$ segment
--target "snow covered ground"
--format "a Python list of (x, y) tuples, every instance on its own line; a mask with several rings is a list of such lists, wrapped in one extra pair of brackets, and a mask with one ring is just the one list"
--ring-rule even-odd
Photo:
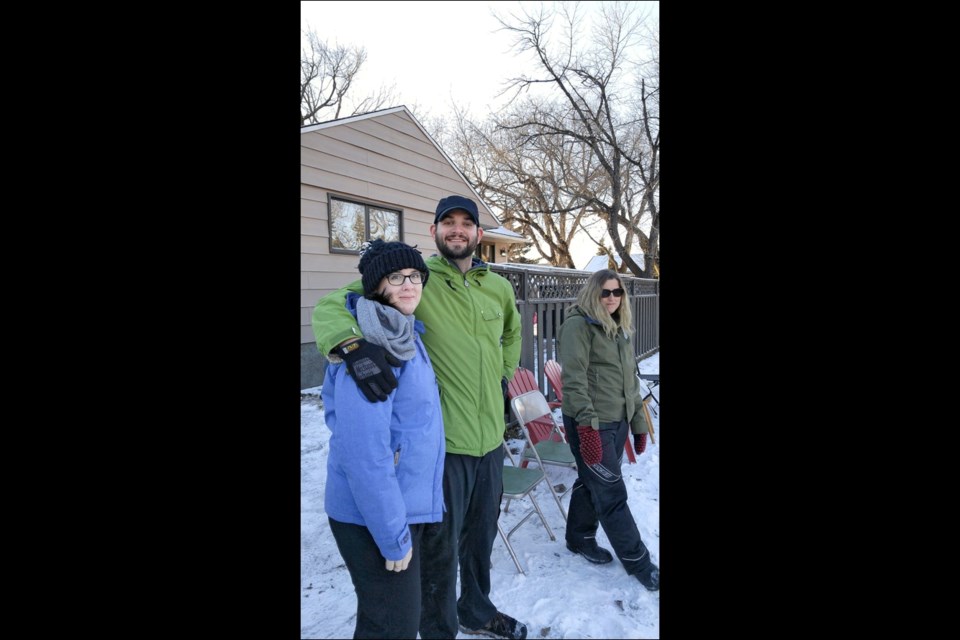
[[(542, 486), (534, 493), (557, 539), (552, 542), (535, 514), (509, 538), (527, 575), (520, 575), (500, 537), (494, 543), (491, 598), (500, 610), (528, 624), (528, 638), (658, 638), (660, 634), (659, 592), (650, 593), (634, 578), (627, 575), (618, 561), (596, 566), (567, 550), (564, 543), (565, 522), (546, 486)], [(304, 390), (301, 405), (301, 629), (303, 638), (352, 638), (355, 621), (356, 601), (351, 581), (330, 531), (323, 504), (329, 431), (325, 425), (318, 388)], [(656, 444), (650, 444), (634, 465), (624, 457), (622, 469), (628, 492), (630, 508), (655, 563), (659, 564), (659, 449), (661, 442), (658, 405), (654, 418)], [(527, 501), (512, 502), (508, 513), (500, 514), (504, 529), (508, 531), (529, 508)], [(576, 476), (573, 470), (547, 467), (554, 485), (561, 483), (571, 486)], [(640, 361), (640, 373), (659, 373), (659, 353)], [(611, 548), (601, 527), (596, 538), (602, 547)], [(564, 499), (565, 508), (569, 503), (569, 493)], [(475, 638), (461, 633), (457, 638)]]

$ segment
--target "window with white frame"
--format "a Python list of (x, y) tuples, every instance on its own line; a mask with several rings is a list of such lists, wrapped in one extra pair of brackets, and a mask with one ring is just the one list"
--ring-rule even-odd
[(377, 238), (387, 241), (401, 241), (402, 224), (401, 211), (385, 208), (381, 206), (330, 196), (328, 221), (330, 234), (330, 252), (338, 252), (357, 253), (364, 242)]

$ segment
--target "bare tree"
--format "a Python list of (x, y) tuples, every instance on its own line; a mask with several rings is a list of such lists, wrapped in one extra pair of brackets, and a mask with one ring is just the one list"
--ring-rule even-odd
[[(495, 130), (511, 134), (527, 153), (543, 153), (544, 148), (570, 150), (581, 173), (573, 178), (564, 175), (550, 183), (543, 174), (538, 179), (564, 195), (560, 211), (590, 213), (606, 220), (606, 231), (623, 266), (637, 276), (652, 277), (659, 247), (659, 94), (658, 37), (654, 28), (645, 34), (645, 16), (636, 16), (633, 3), (602, 3), (589, 39), (581, 36), (582, 22), (578, 3), (559, 3), (559, 11), (547, 11), (542, 5), (537, 15), (525, 11), (521, 16), (511, 16), (513, 23), (496, 16), (502, 27), (515, 35), (514, 46), (519, 53), (533, 53), (543, 74), (536, 78), (525, 75), (509, 79), (508, 89), (514, 92), (511, 104), (517, 106), (506, 115), (494, 115)], [(554, 101), (518, 101), (521, 95), (540, 88), (547, 88)], [(631, 57), (645, 36), (652, 53), (647, 61)], [(635, 241), (645, 253), (642, 268), (629, 254)], [(555, 20), (562, 24), (563, 34), (556, 43), (548, 38)], [(555, 163), (553, 169), (567, 172), (569, 164)], [(543, 206), (556, 206), (548, 198)]]
[(359, 100), (354, 100), (350, 92), (367, 56), (365, 48), (357, 46), (332, 45), (320, 40), (315, 32), (306, 30), (303, 34), (306, 42), (301, 51), (301, 126), (338, 118), (366, 113), (386, 107), (395, 102), (394, 87), (383, 87)]
[[(595, 181), (598, 176), (589, 154), (581, 143), (545, 137), (528, 140), (524, 131), (496, 127), (494, 120), (480, 126), (470, 122), (461, 110), (454, 107), (453, 130), (446, 144), (464, 175), (486, 202), (498, 209), (504, 226), (533, 240), (533, 248), (549, 265), (575, 268), (570, 250), (581, 220), (589, 211), (577, 195), (585, 184)], [(543, 106), (538, 107), (531, 102), (516, 108), (517, 113), (509, 117), (519, 121), (526, 113), (526, 109), (547, 108)], [(511, 253), (510, 260), (519, 261), (526, 247), (519, 246)]]

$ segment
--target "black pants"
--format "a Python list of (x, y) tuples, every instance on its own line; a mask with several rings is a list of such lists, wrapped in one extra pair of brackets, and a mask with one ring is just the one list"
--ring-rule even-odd
[(357, 595), (357, 612), (354, 638), (416, 638), (420, 622), (421, 608), (421, 571), (422, 549), (420, 545), (424, 524), (410, 524), (413, 546), (413, 554), (407, 569), (400, 572), (388, 571), (385, 567), (385, 560), (368, 529), (363, 526), (341, 522), (328, 518), (333, 535), (350, 574)]
[(614, 423), (601, 423), (599, 434), (602, 445), (602, 458), (600, 463), (591, 468), (584, 464), (579, 447), (580, 441), (576, 428), (576, 420), (564, 414), (563, 419), (568, 441), (577, 463), (578, 477), (572, 488), (566, 532), (566, 541), (573, 546), (582, 545), (585, 539), (594, 537), (599, 524), (604, 530), (614, 550), (628, 574), (634, 574), (647, 568), (651, 562), (650, 555), (642, 540), (634, 519), (627, 503), (627, 490), (621, 475), (621, 460), (629, 429), (628, 423), (624, 420)]
[[(458, 621), (469, 629), (479, 628), (492, 619), (497, 611), (490, 599), (490, 559), (495, 538), (502, 494), (502, 472), (504, 461), (502, 447), (480, 457), (447, 453), (445, 459), (443, 486), (446, 511), (442, 522), (425, 525), (421, 543), (422, 569), (422, 607), (419, 631), (422, 639), (454, 638), (459, 634)], [(458, 561), (460, 573), (460, 598), (456, 596)]]

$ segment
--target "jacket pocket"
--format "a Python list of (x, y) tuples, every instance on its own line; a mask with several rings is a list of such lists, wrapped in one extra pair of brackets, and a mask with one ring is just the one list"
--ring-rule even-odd
[(487, 321), (502, 320), (503, 316), (503, 311), (496, 309), (481, 309), (480, 313), (483, 320)]
[(402, 453), (406, 446), (406, 438), (400, 438), (397, 443), (393, 445), (393, 456), (394, 467), (397, 468), (400, 462)]

